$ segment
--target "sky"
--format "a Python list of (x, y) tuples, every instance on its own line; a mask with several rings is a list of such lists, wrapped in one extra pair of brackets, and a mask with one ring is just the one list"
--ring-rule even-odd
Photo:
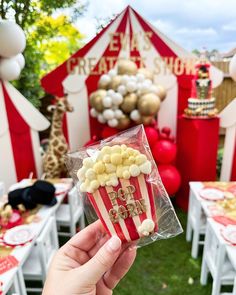
[(217, 49), (222, 52), (227, 52), (236, 46), (236, 0), (128, 0), (89, 0), (87, 8), (82, 17), (80, 17), (76, 24), (81, 33), (85, 35), (87, 41), (96, 35), (97, 19), (107, 19), (122, 11), (127, 5), (131, 5), (141, 15), (169, 37), (186, 49), (190, 50), (197, 49), (201, 50), (205, 48), (208, 50)]

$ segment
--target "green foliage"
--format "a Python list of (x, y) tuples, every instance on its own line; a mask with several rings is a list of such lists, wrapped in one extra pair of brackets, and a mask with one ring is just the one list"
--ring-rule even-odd
[[(24, 54), (26, 62), (26, 66), (22, 72), (19, 80), (13, 83), (21, 93), (33, 103), (36, 107), (40, 107), (40, 99), (44, 93), (40, 85), (40, 78), (52, 69), (63, 62), (73, 53), (81, 47), (83, 37), (73, 24), (73, 21), (82, 14), (87, 5), (82, 5), (80, 1), (72, 0), (17, 0), (13, 1), (9, 0), (0, 0), (0, 18), (5, 19), (10, 19), (14, 18), (16, 22), (20, 25), (25, 32), (27, 40), (27, 45)], [(62, 14), (65, 8), (70, 17)]]

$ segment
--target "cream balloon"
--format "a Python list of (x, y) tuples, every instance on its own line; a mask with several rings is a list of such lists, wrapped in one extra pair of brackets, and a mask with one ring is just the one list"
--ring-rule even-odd
[(19, 54), (13, 57), (18, 63), (22, 71), (23, 67), (24, 69), (25, 64), (25, 60), (24, 56), (20, 53)]
[(21, 70), (20, 67), (19, 63), (13, 58), (7, 59), (7, 58), (5, 59), (1, 59), (0, 62), (0, 77), (2, 80), (11, 81), (18, 79), (20, 75)]
[(233, 80), (236, 81), (236, 53), (231, 60), (229, 64), (229, 73)]
[(19, 25), (13, 22), (7, 21), (4, 21), (0, 22), (0, 42), (1, 46), (0, 47), (0, 56), (5, 57), (7, 58), (12, 57), (22, 52), (25, 48), (26, 44), (26, 40), (25, 35), (23, 31)]

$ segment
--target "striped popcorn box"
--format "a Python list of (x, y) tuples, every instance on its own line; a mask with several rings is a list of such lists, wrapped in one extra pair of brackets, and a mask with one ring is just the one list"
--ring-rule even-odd
[(109, 235), (116, 235), (124, 242), (134, 241), (146, 236), (148, 236), (157, 231), (158, 226), (157, 223), (156, 211), (153, 192), (150, 183), (145, 180), (147, 176), (142, 173), (138, 176), (127, 179), (118, 178), (118, 186), (108, 186), (100, 187), (93, 193), (87, 193), (89, 199), (104, 227)]

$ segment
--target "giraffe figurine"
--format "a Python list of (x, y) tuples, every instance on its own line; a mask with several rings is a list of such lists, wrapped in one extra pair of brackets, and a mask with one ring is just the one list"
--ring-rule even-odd
[(54, 108), (52, 119), (50, 134), (49, 139), (49, 144), (47, 149), (43, 157), (43, 170), (46, 175), (46, 178), (61, 178), (62, 174), (66, 172), (64, 160), (64, 156), (68, 151), (69, 148), (64, 135), (62, 127), (63, 119), (65, 112), (72, 112), (73, 108), (68, 102), (66, 97), (61, 98), (56, 98), (56, 104)]

